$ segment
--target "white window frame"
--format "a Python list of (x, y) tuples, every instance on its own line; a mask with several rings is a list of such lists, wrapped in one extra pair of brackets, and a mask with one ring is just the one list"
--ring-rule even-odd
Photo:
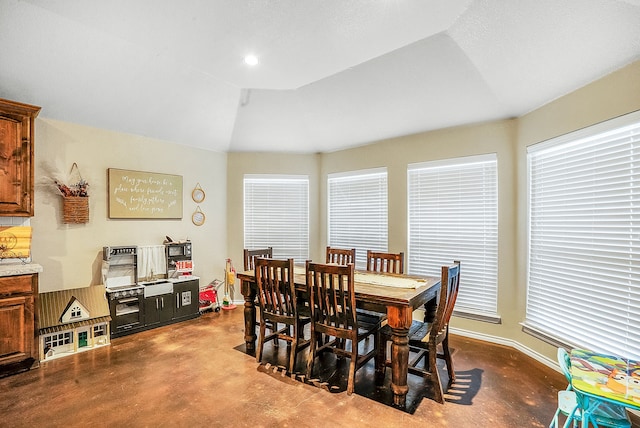
[(497, 311), (498, 288), (497, 284), (498, 266), (498, 200), (497, 153), (411, 164), (407, 167), (408, 215), (408, 253), (407, 264), (409, 273), (436, 276), (441, 276), (441, 266), (452, 264), (455, 259), (461, 261), (460, 289), (453, 315), (496, 323), (501, 321)]
[(640, 112), (636, 112), (541, 143), (528, 147), (528, 231), (527, 298), (524, 330), (557, 346), (588, 348), (600, 352), (640, 359)]
[(366, 266), (366, 258), (367, 250), (386, 252), (388, 248), (388, 188), (387, 167), (329, 174), (327, 180), (327, 227), (328, 231), (327, 242), (329, 246), (348, 249), (356, 248), (356, 268), (365, 270)]
[(244, 221), (244, 248), (253, 249), (273, 247), (273, 257), (282, 259), (293, 258), (296, 263), (304, 263), (309, 257), (309, 177), (305, 175), (253, 174), (246, 174), (243, 181)]

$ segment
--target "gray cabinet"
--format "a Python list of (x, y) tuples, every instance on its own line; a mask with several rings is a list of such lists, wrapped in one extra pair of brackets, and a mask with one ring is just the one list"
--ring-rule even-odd
[(145, 298), (144, 308), (145, 318), (145, 326), (148, 327), (157, 324), (162, 324), (170, 322), (173, 318), (174, 313), (173, 298), (173, 294), (165, 294), (161, 295), (155, 296)]
[(182, 281), (165, 281), (161, 284), (151, 285), (155, 287), (165, 287), (161, 289), (157, 288), (153, 290), (148, 288), (144, 291), (147, 293), (144, 299), (144, 319), (145, 329), (153, 328), (159, 326), (193, 318), (199, 316), (199, 278)]
[(175, 308), (173, 317), (177, 320), (182, 319), (192, 318), (199, 315), (199, 281), (196, 279), (187, 281), (174, 283), (173, 287), (174, 289), (174, 300)]

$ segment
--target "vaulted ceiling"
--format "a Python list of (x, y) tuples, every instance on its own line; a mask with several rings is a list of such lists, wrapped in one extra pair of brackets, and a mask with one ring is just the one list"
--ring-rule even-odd
[[(109, 0), (0, 0), (0, 97), (43, 106), (39, 116), (145, 136), (215, 151), (260, 151), (325, 152), (365, 144), (376, 140), (464, 124), (520, 116), (640, 58), (640, 0)], [(242, 59), (250, 52), (258, 57), (259, 65), (249, 68)]]

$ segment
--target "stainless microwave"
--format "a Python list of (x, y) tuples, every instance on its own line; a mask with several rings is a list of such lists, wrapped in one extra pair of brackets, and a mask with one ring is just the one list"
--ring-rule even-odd
[(187, 241), (188, 242), (182, 242), (176, 243), (178, 242), (167, 243), (166, 254), (168, 259), (173, 259), (171, 258), (180, 259), (190, 259), (192, 252), (191, 242)]

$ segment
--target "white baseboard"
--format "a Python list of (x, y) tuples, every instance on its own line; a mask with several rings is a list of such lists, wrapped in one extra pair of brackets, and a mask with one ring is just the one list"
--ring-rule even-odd
[(507, 346), (515, 349), (551, 368), (559, 372), (561, 372), (559, 365), (556, 361), (545, 356), (513, 340), (495, 336), (457, 328), (450, 328), (450, 333), (461, 336)]

